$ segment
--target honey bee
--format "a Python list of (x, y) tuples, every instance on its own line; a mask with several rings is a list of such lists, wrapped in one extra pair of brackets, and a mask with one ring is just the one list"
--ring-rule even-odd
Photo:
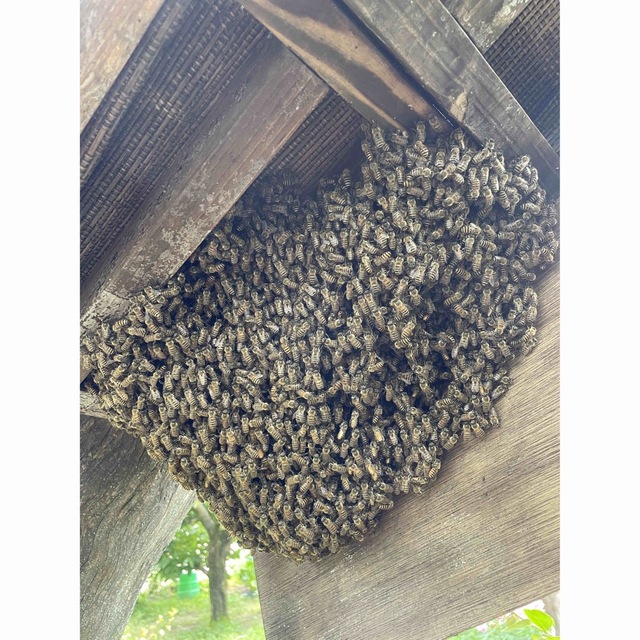
[(361, 144), (361, 148), (368, 162), (372, 162), (373, 160), (373, 155), (372, 150), (369, 144), (365, 141), (364, 140)]
[(402, 231), (407, 230), (408, 224), (401, 210), (397, 209), (394, 209), (391, 214), (392, 224), (398, 229)]
[(437, 282), (440, 275), (439, 271), (440, 269), (440, 265), (438, 261), (434, 260), (429, 266), (427, 272), (427, 279), (431, 282)]
[(393, 308), (396, 319), (403, 319), (409, 316), (410, 312), (409, 308), (404, 301), (396, 297), (391, 299), (390, 304)]
[(468, 198), (471, 200), (477, 200), (480, 195), (480, 180), (477, 176), (477, 171), (473, 166), (469, 171), (467, 176), (468, 194)]
[(513, 168), (513, 172), (516, 174), (521, 174), (524, 170), (529, 165), (530, 161), (530, 157), (527, 155), (522, 155), (516, 163)]
[(386, 331), (386, 322), (381, 308), (376, 306), (371, 312), (371, 316), (377, 329), (380, 331)]
[(441, 462), (439, 459), (435, 459), (432, 463), (430, 469), (428, 473), (428, 476), (430, 480), (434, 480), (436, 478), (437, 474), (441, 467)]
[(508, 358), (511, 357), (512, 353), (510, 348), (505, 339), (501, 339), (503, 340), (498, 341), (497, 346), (501, 354), (504, 358)]
[[(454, 272), (451, 266), (447, 265), (443, 270), (442, 275), (440, 279), (441, 284), (445, 287), (449, 285), (451, 281), (451, 278)], [(432, 273), (432, 276), (435, 275), (435, 269)]]
[(445, 128), (443, 122), (435, 114), (431, 112), (427, 114), (427, 118), (428, 122), (431, 127), (436, 133), (440, 133), (444, 132)]
[(471, 429), (475, 437), (479, 438), (483, 438), (485, 435), (485, 431), (478, 422), (479, 421), (475, 420), (470, 423), (470, 425)]
[(400, 336), (400, 341), (408, 341), (411, 337), (416, 327), (416, 322), (411, 319), (404, 326), (401, 331)]
[(500, 205), (503, 209), (510, 209), (511, 205), (511, 201), (508, 196), (506, 191), (504, 189), (500, 189), (497, 194), (497, 198)]
[(381, 151), (389, 151), (390, 149), (384, 138), (384, 134), (381, 128), (377, 126), (373, 126), (371, 130), (371, 134), (374, 146)]
[(459, 438), (458, 433), (453, 433), (455, 434), (450, 435), (447, 439), (442, 445), (442, 447), (446, 450), (450, 450), (454, 447), (457, 442)]

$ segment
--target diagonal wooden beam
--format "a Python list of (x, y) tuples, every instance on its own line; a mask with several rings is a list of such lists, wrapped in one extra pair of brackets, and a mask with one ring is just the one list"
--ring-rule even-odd
[(394, 0), (344, 0), (354, 13), (389, 49), (397, 59), (453, 119), (470, 130), (480, 140), (492, 139), (508, 158), (528, 153), (539, 172), (541, 183), (552, 197), (559, 195), (559, 159), (556, 153), (444, 5), (437, 0), (416, 0), (399, 3)]
[(450, 126), (434, 108), (415, 84), (385, 53), (366, 30), (353, 22), (341, 6), (331, 0), (243, 0), (243, 6), (358, 111), (370, 120), (395, 128), (408, 128), (420, 119), (434, 118), (444, 130), (450, 130)]
[(532, 0), (441, 0), (444, 5), (468, 35), (480, 52), (484, 54), (499, 38), (502, 34)]
[(164, 0), (80, 0), (80, 130), (84, 128), (145, 33)]
[(539, 344), (530, 355), (514, 361), (512, 369), (513, 387), (497, 403), (502, 426), (479, 441), (459, 445), (444, 462), (437, 480), (423, 495), (402, 496), (361, 544), (354, 544), (323, 560), (298, 565), (287, 559), (259, 552), (255, 560), (266, 640), (296, 640), (302, 637), (337, 640), (402, 638), (406, 640), (442, 639), (497, 617), (559, 588), (559, 270), (557, 266), (539, 282)]
[[(275, 39), (268, 39), (248, 59), (228, 88), (215, 117), (206, 122), (194, 138), (196, 142), (150, 195), (91, 274), (81, 292), (81, 332), (94, 329), (101, 320), (115, 317), (126, 309), (128, 296), (149, 284), (164, 282), (175, 273), (277, 153), (328, 92), (328, 87)], [(88, 373), (81, 370), (81, 380)]]

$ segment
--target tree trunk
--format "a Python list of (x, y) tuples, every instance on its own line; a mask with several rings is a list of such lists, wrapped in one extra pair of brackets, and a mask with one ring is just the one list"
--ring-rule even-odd
[(140, 441), (123, 431), (112, 428), (106, 420), (81, 415), (81, 437), (80, 556), (80, 619), (82, 640), (116, 640), (121, 637), (144, 581), (185, 517), (195, 498), (195, 494), (186, 491), (171, 478), (166, 467), (150, 459)]
[(208, 562), (209, 568), (208, 574), (209, 582), (209, 589), (212, 617), (214, 621), (227, 616), (226, 570), (225, 565), (226, 559), (230, 549), (231, 539), (226, 531), (202, 503), (197, 503), (194, 508), (209, 536)]
[(543, 598), (544, 608), (546, 612), (554, 619), (555, 625), (555, 634), (559, 636), (560, 634), (560, 592), (557, 592)]
[(208, 576), (209, 578), (209, 589), (212, 617), (214, 621), (218, 620), (222, 617), (226, 617), (228, 613), (227, 611), (226, 574), (225, 563), (227, 552), (218, 545), (210, 543), (208, 556), (209, 568)]

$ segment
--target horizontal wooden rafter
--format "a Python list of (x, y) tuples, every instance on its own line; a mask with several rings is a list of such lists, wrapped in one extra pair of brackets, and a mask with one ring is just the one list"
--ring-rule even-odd
[(81, 0), (80, 23), (80, 130), (84, 128), (138, 44), (164, 0)]
[(367, 31), (353, 22), (339, 4), (330, 0), (247, 0), (242, 3), (245, 8), (321, 77), (354, 108), (367, 118), (380, 124), (396, 128), (409, 128), (419, 119), (433, 118), (445, 130), (450, 130), (450, 126), (404, 72), (388, 57)]
[[(161, 183), (148, 197), (93, 271), (81, 293), (81, 331), (93, 330), (100, 321), (116, 317), (126, 309), (128, 297), (148, 284), (164, 282), (175, 273), (277, 153), (328, 92), (328, 87), (276, 40), (268, 39), (251, 55), (230, 85), (216, 115), (204, 124), (194, 137), (195, 143), (174, 163)], [(81, 379), (88, 373), (82, 370)]]
[(352, 11), (389, 49), (397, 59), (455, 121), (464, 126), (481, 141), (492, 139), (508, 158), (528, 154), (539, 171), (541, 183), (552, 197), (559, 196), (559, 157), (463, 30), (439, 0), (417, 0), (401, 3), (390, 0), (344, 0)]
[(443, 639), (484, 622), (559, 589), (559, 270), (557, 266), (541, 280), (539, 290), (539, 344), (529, 356), (515, 360), (512, 368), (513, 386), (497, 403), (502, 426), (479, 441), (459, 445), (444, 461), (437, 482), (422, 495), (401, 496), (392, 510), (383, 514), (379, 526), (362, 541), (316, 563), (296, 564), (284, 558), (259, 552), (255, 559), (266, 639), (291, 640), (306, 637), (318, 640), (384, 639), (400, 637), (404, 640)]

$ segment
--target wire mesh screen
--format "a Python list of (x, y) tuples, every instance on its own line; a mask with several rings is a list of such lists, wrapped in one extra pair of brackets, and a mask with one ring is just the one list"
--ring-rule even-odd
[(148, 32), (94, 117), (87, 125), (81, 138), (81, 277), (83, 281), (151, 191), (178, 153), (206, 119), (210, 119), (227, 87), (249, 56), (267, 36), (267, 31), (234, 0), (179, 0), (174, 3), (165, 3)]
[(559, 0), (532, 0), (492, 46), (487, 50), (485, 57), (508, 88), (555, 150), (559, 153), (559, 124), (560, 86), (559, 51), (560, 31)]

